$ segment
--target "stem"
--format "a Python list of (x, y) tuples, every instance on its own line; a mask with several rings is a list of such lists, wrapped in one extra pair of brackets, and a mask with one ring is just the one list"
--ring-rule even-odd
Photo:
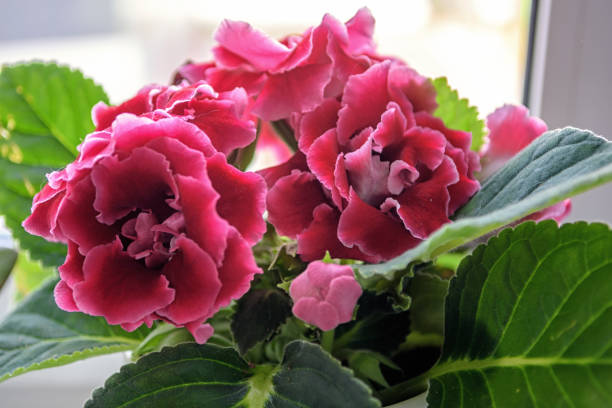
[(335, 333), (335, 329), (331, 329), (333, 330), (325, 331), (323, 332), (321, 338), (321, 347), (326, 351), (331, 354), (332, 354)]
[(426, 391), (428, 387), (428, 380), (430, 376), (430, 370), (418, 376), (410, 379), (378, 392), (376, 396), (380, 399), (384, 406), (406, 400), (422, 393)]

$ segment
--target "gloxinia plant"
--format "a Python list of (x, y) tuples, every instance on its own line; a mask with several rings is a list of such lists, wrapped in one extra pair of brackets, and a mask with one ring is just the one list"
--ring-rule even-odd
[[(373, 40), (374, 19), (365, 8), (344, 24), (327, 14), (319, 25), (277, 41), (243, 22), (224, 21), (215, 34), (214, 60), (178, 66), (170, 85), (147, 85), (123, 104), (111, 105), (102, 88), (76, 70), (50, 63), (31, 62), (3, 66), (0, 77), (0, 210), (20, 252), (0, 251), (0, 282), (12, 272), (22, 282), (20, 295), (28, 294), (0, 325), (0, 380), (102, 354), (128, 351), (133, 360), (94, 392), (85, 407), (349, 407), (406, 406), (411, 398), (426, 392), (430, 407), (551, 406), (599, 407), (612, 405), (612, 329), (610, 325), (612, 290), (612, 233), (606, 224), (560, 224), (571, 209), (570, 196), (612, 180), (612, 144), (588, 131), (570, 128), (547, 131), (546, 124), (521, 106), (505, 105), (481, 120), (476, 109), (449, 87), (445, 78), (428, 79), (400, 59), (379, 55)], [(250, 165), (263, 154), (278, 161), (253, 172)]]

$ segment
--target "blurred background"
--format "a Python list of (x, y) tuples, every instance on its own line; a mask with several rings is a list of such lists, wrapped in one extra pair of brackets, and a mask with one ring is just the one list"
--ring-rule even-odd
[[(526, 50), (529, 0), (412, 0), (400, 2), (333, 2), (322, 0), (291, 2), (276, 0), (262, 0), (255, 2), (184, 0), (169, 2), (161, 0), (123, 0), (101, 1), (63, 0), (2, 0), (3, 22), (0, 26), (0, 59), (2, 63), (32, 59), (55, 60), (78, 68), (103, 85), (113, 102), (118, 102), (134, 94), (142, 85), (152, 82), (167, 83), (174, 69), (186, 60), (202, 61), (209, 59), (213, 31), (224, 18), (247, 21), (277, 38), (293, 33), (301, 33), (305, 28), (319, 23), (324, 13), (329, 12), (342, 21), (350, 19), (360, 6), (368, 6), (377, 20), (375, 35), (381, 53), (400, 57), (427, 76), (448, 76), (451, 85), (457, 88), (486, 114), (504, 102), (521, 102)], [(489, 84), (496, 84), (494, 93)]]
[[(376, 18), (375, 38), (382, 54), (400, 57), (421, 73), (429, 77), (447, 76), (451, 85), (478, 107), (482, 118), (503, 103), (522, 103), (528, 42), (530, 0), (427, 0), (340, 2), (317, 0), (298, 2), (263, 0), (252, 2), (193, 0), (120, 0), (98, 1), (70, 0), (0, 0), (3, 19), (0, 29), (0, 64), (32, 60), (53, 60), (79, 69), (102, 85), (114, 104), (133, 96), (145, 83), (169, 83), (175, 68), (187, 60), (202, 61), (209, 59), (213, 32), (223, 18), (246, 21), (276, 38), (303, 31), (306, 27), (319, 24), (324, 13), (329, 12), (342, 21), (350, 19), (359, 7), (367, 6)], [(63, 367), (31, 373), (0, 384), (0, 405), (10, 407), (30, 407), (34, 406), (59, 407), (81, 406), (93, 388), (102, 385), (105, 378), (127, 361), (123, 354), (96, 358)], [(584, 207), (577, 206), (572, 219), (584, 218), (593, 219), (586, 199)], [(11, 307), (11, 298), (5, 289), (0, 296), (0, 317)], [(11, 246), (10, 238), (0, 230), (0, 247)]]

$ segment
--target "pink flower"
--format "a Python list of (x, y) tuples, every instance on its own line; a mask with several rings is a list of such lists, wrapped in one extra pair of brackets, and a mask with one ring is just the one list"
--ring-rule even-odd
[(325, 331), (333, 329), (340, 324), (351, 320), (356, 303), (362, 293), (362, 289), (355, 279), (351, 266), (331, 264), (316, 261), (309, 264), (306, 270), (295, 279), (290, 285), (290, 295), (294, 303), (293, 312), (297, 317), (306, 322), (314, 325)]
[(253, 173), (244, 173), (227, 164), (225, 156), (216, 151), (207, 135), (198, 127), (178, 117), (167, 117), (167, 112), (155, 112), (151, 118), (122, 114), (116, 117), (111, 127), (89, 134), (81, 146), (78, 158), (64, 169), (48, 175), (48, 183), (34, 199), (32, 214), (22, 225), (31, 233), (68, 244), (68, 254), (65, 263), (59, 267), (60, 281), (55, 289), (55, 299), (61, 309), (105, 317), (109, 324), (120, 324), (125, 330), (133, 330), (144, 323), (150, 326), (154, 320), (162, 320), (189, 330), (198, 342), (204, 342), (212, 333), (212, 327), (202, 324), (219, 309), (246, 292), (255, 274), (262, 272), (255, 264), (251, 248), (262, 236), (266, 228), (263, 220), (265, 184), (261, 177)]
[(340, 99), (329, 98), (308, 113), (294, 117), (294, 126), (301, 151), (284, 164), (260, 171), (269, 186), (267, 201), (269, 220), (281, 235), (297, 238), (299, 254), (306, 260), (322, 259), (327, 250), (333, 257), (358, 259), (373, 262), (390, 259), (413, 247), (449, 220), (450, 216), (480, 188), (472, 173), (479, 168), (477, 155), (469, 150), (471, 139), (470, 133), (445, 128), (443, 122), (430, 114), (436, 108), (435, 91), (431, 83), (412, 69), (397, 62), (386, 61), (374, 65), (365, 72), (349, 78)]
[[(530, 115), (527, 108), (520, 105), (504, 105), (487, 116), (486, 123), (489, 130), (488, 142), (480, 152), (481, 158), (482, 170), (479, 175), (481, 179), (486, 179), (501, 168), (505, 163), (548, 129), (545, 122), (539, 118)], [(529, 215), (525, 219), (537, 221), (545, 219), (553, 219), (559, 222), (568, 215), (571, 209), (571, 201), (567, 199), (559, 203)]]
[(215, 63), (187, 64), (179, 69), (175, 81), (186, 80), (190, 82), (205, 79), (217, 89), (228, 90), (238, 86), (245, 88), (249, 94), (257, 97), (251, 111), (264, 120), (275, 120), (287, 118), (294, 112), (306, 112), (320, 104), (324, 98), (339, 96), (349, 75), (363, 72), (375, 61), (381, 59), (376, 54), (373, 39), (374, 19), (366, 8), (358, 11), (345, 25), (330, 15), (325, 15), (319, 26), (309, 28), (301, 35), (288, 36), (280, 41), (273, 40), (264, 33), (255, 29), (246, 23), (224, 20), (214, 35), (219, 45), (213, 49)]
[(122, 113), (130, 113), (138, 115), (161, 115), (178, 117), (195, 125), (205, 132), (215, 149), (226, 154), (237, 148), (245, 147), (255, 139), (255, 124), (251, 121), (246, 119), (245, 113), (248, 103), (247, 93), (241, 88), (233, 88), (225, 92), (218, 93), (208, 84), (202, 81), (198, 81), (190, 85), (182, 86), (168, 86), (152, 85), (142, 88), (136, 96), (117, 106), (108, 106), (102, 102), (98, 103), (92, 110), (92, 116), (97, 130), (103, 130), (110, 126), (117, 116)]

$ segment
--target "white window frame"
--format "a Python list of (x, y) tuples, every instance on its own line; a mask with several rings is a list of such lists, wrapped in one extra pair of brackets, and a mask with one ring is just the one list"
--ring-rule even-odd
[[(530, 66), (527, 70), (530, 75), (526, 101), (532, 113), (544, 119), (551, 129), (570, 125), (576, 127), (589, 129), (612, 140), (612, 111), (610, 102), (612, 94), (612, 25), (608, 24), (612, 13), (612, 0), (533, 0), (537, 2), (537, 14), (535, 26), (535, 38)], [(573, 211), (567, 221), (582, 220), (612, 222), (612, 185), (605, 185), (573, 199)]]

